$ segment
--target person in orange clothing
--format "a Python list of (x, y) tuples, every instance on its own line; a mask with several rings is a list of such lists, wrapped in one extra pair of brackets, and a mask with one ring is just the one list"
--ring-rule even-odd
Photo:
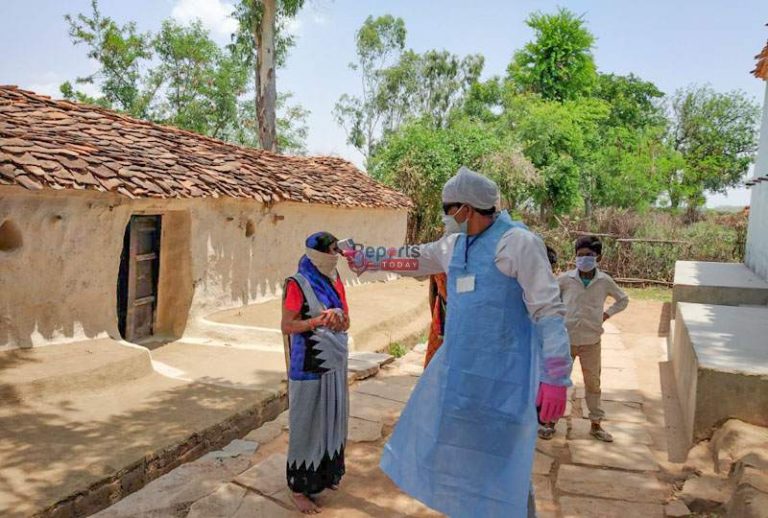
[(427, 349), (424, 367), (426, 368), (432, 358), (443, 343), (447, 301), (447, 291), (446, 286), (447, 274), (442, 273), (430, 276), (429, 304), (432, 310), (432, 322), (430, 327), (427, 345)]

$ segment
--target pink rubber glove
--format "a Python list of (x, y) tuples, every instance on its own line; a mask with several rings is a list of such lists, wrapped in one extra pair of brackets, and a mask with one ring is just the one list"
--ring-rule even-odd
[(536, 406), (540, 408), (539, 417), (542, 422), (546, 423), (555, 422), (563, 416), (565, 411), (567, 398), (567, 388), (563, 386), (557, 386), (544, 383), (541, 383), (536, 400)]

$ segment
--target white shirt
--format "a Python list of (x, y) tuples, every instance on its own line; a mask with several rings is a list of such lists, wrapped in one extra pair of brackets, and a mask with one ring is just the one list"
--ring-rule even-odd
[[(552, 273), (543, 241), (533, 233), (521, 228), (512, 228), (502, 235), (496, 249), (495, 262), (500, 272), (516, 279), (523, 289), (524, 302), (531, 317), (536, 320), (546, 316), (557, 315), (565, 317), (566, 311), (560, 297), (560, 291), (556, 280)], [(435, 242), (419, 245), (418, 267), (415, 271), (397, 272), (409, 276), (421, 276), (447, 272), (452, 258), (456, 240), (460, 234), (451, 234)]]
[[(603, 313), (613, 316), (627, 307), (629, 299), (625, 292), (619, 287), (611, 277), (598, 269), (595, 276), (586, 288), (584, 285), (576, 268), (560, 275), (558, 279), (563, 301), (567, 309), (566, 324), (570, 340), (572, 345), (589, 345), (598, 343), (603, 333)], [(612, 306), (604, 310), (605, 301), (609, 296), (615, 300)]]

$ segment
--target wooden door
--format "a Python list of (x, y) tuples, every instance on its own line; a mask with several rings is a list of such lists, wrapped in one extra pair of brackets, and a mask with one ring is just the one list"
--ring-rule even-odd
[(132, 216), (125, 233), (118, 285), (118, 312), (120, 332), (124, 339), (134, 342), (150, 337), (154, 334), (157, 303), (157, 293), (159, 270), (161, 227), (161, 216)]

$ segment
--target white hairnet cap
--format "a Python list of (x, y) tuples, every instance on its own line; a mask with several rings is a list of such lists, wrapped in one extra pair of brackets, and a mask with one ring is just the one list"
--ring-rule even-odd
[(497, 203), (500, 198), (500, 194), (497, 184), (490, 179), (463, 166), (459, 170), (456, 175), (446, 182), (442, 192), (442, 199), (443, 203), (457, 203), (466, 204), (478, 209), (489, 209), (493, 207), (498, 207)]

